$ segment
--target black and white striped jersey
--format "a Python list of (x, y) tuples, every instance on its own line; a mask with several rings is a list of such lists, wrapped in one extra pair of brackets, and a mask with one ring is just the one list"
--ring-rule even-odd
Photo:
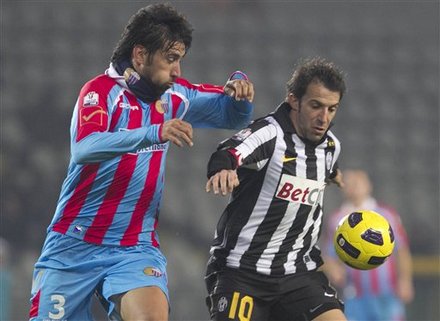
[(231, 138), (221, 143), (217, 151), (212, 155), (208, 167), (209, 177), (221, 169), (238, 169), (240, 184), (233, 192), (231, 198), (218, 223), (214, 240), (211, 247), (211, 262), (220, 267), (224, 266), (246, 270), (268, 275), (282, 275), (314, 270), (323, 263), (317, 243), (321, 228), (323, 197), (326, 180), (331, 177), (337, 167), (336, 162), (340, 152), (340, 142), (330, 130), (318, 144), (300, 138), (296, 133), (289, 116), (290, 106), (284, 102), (271, 114), (254, 122)]

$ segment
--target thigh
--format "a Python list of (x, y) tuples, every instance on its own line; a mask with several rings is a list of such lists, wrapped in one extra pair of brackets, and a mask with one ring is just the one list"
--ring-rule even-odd
[[(165, 299), (166, 312), (168, 309), (168, 303), (169, 297), (167, 285), (166, 265), (166, 261), (160, 250), (152, 247), (143, 245), (134, 247), (120, 248), (117, 252), (113, 253), (113, 257), (118, 263), (106, 271), (106, 275), (98, 291), (98, 296), (101, 302), (106, 309), (109, 315), (114, 315), (115, 305), (121, 303), (121, 309), (124, 301), (128, 304), (139, 302), (141, 296), (136, 295), (140, 292), (150, 292), (151, 288), (160, 293), (160, 297)], [(146, 298), (142, 304), (147, 305), (151, 300)], [(147, 289), (140, 291), (133, 291), (137, 289), (143, 288)], [(116, 312), (120, 312), (119, 308)]]
[(333, 310), (339, 310), (343, 316), (343, 303), (337, 297), (336, 290), (330, 285), (326, 276), (321, 272), (309, 272), (296, 275), (297, 276), (286, 277), (283, 290), (279, 300), (272, 308), (272, 320), (285, 320), (287, 316), (291, 316), (292, 320), (313, 320), (327, 312)]
[(94, 269), (95, 265), (93, 257), (97, 248), (73, 238), (57, 233), (50, 233), (46, 241), (41, 255), (35, 266), (32, 285), (30, 319), (32, 320), (92, 320), (91, 311), (91, 299), (95, 288), (99, 282), (101, 277), (100, 272)]
[(122, 295), (118, 300), (119, 302), (119, 313), (123, 321), (124, 320), (168, 320), (168, 315), (169, 307), (167, 298), (160, 288), (154, 286), (150, 287), (144, 287), (131, 290)]
[(31, 296), (31, 307), (30, 314), (31, 320), (93, 320), (91, 312), (91, 300), (96, 283), (93, 277), (88, 278), (87, 275), (78, 275), (78, 273), (70, 271), (66, 271), (48, 268), (36, 268), (34, 271), (34, 278)]
[(347, 321), (347, 320), (344, 314), (341, 310), (337, 309), (331, 309), (333, 310), (328, 310), (325, 312), (314, 318), (313, 321), (336, 321), (334, 320), (341, 321)]
[(206, 278), (206, 283), (208, 290), (208, 295), (206, 302), (212, 320), (219, 321), (264, 321), (269, 320), (270, 301), (262, 299), (261, 291), (254, 285), (252, 280), (248, 280), (237, 274), (234, 275), (222, 273), (214, 273)]

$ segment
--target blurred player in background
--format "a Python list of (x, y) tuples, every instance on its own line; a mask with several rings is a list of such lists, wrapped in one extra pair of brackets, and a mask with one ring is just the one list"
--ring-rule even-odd
[[(345, 170), (343, 176), (345, 201), (337, 211), (330, 216), (326, 231), (328, 235), (326, 239), (327, 243), (325, 247), (327, 250), (324, 268), (332, 283), (339, 288), (343, 290), (346, 316), (351, 321), (400, 321), (405, 319), (404, 304), (410, 302), (414, 295), (413, 290), (411, 257), (408, 245), (406, 233), (403, 227), (399, 216), (394, 209), (379, 203), (372, 196), (372, 185), (366, 172), (361, 170)], [(393, 254), (380, 266), (372, 270), (364, 271), (353, 269), (345, 265), (337, 258), (333, 245), (334, 232), (339, 221), (346, 215), (361, 209), (372, 210), (382, 214), (390, 223), (394, 232), (396, 243), (396, 247)]]
[(346, 320), (342, 311), (343, 306), (324, 274), (317, 269), (323, 264), (317, 243), (321, 228), (324, 186), (329, 182), (341, 183), (341, 175), (336, 162), (340, 152), (340, 142), (329, 129), (336, 114), (345, 90), (344, 74), (333, 64), (321, 58), (305, 59), (299, 63), (287, 85), (287, 96), (284, 102), (272, 113), (254, 122), (248, 127), (220, 144), (216, 152), (212, 155), (208, 165), (208, 181), (205, 190), (224, 195), (232, 191), (231, 199), (218, 223), (205, 278), (208, 291), (207, 303), (212, 319), (217, 321), (236, 320), (268, 321), (283, 320), (319, 320), (323, 321)]
[(252, 113), (253, 86), (242, 72), (234, 73), (224, 87), (209, 85), (194, 85), (181, 77), (181, 61), (190, 47), (192, 39), (192, 28), (186, 18), (169, 5), (157, 4), (140, 9), (130, 20), (113, 53), (109, 70), (84, 84), (75, 106), (71, 124), (71, 158), (67, 174), (40, 258), (35, 265), (30, 314), (30, 320), (92, 320), (90, 309), (92, 296), (96, 289), (100, 298), (105, 304), (112, 319), (133, 320), (167, 320), (169, 307), (165, 258), (160, 250), (157, 232), (158, 219), (164, 180), (165, 159), (170, 142), (178, 146), (193, 145), (192, 127), (240, 129), (248, 124)]
[(12, 301), (12, 294), (11, 287), (13, 283), (11, 270), (10, 269), (10, 247), (9, 243), (4, 238), (0, 237), (0, 320), (10, 320), (10, 309)]

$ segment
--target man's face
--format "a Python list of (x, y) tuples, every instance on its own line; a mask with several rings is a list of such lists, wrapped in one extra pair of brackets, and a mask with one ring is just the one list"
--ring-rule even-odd
[(288, 101), (292, 109), (290, 115), (298, 135), (313, 142), (318, 142), (324, 136), (336, 114), (339, 105), (340, 97), (340, 93), (328, 90), (321, 82), (311, 82), (307, 88), (305, 95), (299, 101), (293, 94), (289, 94)]
[(150, 64), (148, 53), (144, 55), (143, 62), (137, 71), (144, 77), (150, 80), (155, 85), (157, 90), (162, 93), (172, 86), (176, 79), (176, 78), (181, 76), (181, 68), (180, 63), (186, 52), (184, 43), (176, 42), (172, 48), (165, 52), (166, 51), (158, 50), (153, 56)]
[(343, 178), (344, 184), (343, 191), (345, 195), (348, 200), (356, 205), (361, 205), (363, 201), (367, 199), (370, 195), (372, 191), (372, 187), (369, 179), (366, 173), (362, 171), (358, 170), (347, 170), (343, 172)]

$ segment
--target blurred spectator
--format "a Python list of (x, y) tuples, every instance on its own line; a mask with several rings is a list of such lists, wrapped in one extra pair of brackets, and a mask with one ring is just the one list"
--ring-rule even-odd
[[(362, 170), (346, 170), (343, 174), (345, 202), (329, 217), (327, 229), (325, 264), (324, 268), (331, 282), (337, 287), (341, 289), (344, 296), (346, 315), (349, 321), (359, 321), (363, 320), (374, 321), (384, 320), (382, 321), (405, 320), (405, 303), (412, 301), (414, 294), (413, 286), (411, 257), (406, 234), (398, 214), (393, 208), (377, 202), (372, 196), (372, 185), (367, 173)], [(396, 243), (393, 255), (388, 258), (384, 264), (372, 270), (364, 271), (348, 267), (338, 260), (333, 245), (333, 234), (338, 223), (344, 216), (361, 209), (376, 211), (385, 217), (390, 223), (394, 231)]]
[(10, 320), (10, 315), (9, 313), (10, 309), (11, 288), (10, 290), (11, 280), (11, 274), (9, 270), (9, 246), (8, 242), (4, 239), (0, 237), (0, 320)]

